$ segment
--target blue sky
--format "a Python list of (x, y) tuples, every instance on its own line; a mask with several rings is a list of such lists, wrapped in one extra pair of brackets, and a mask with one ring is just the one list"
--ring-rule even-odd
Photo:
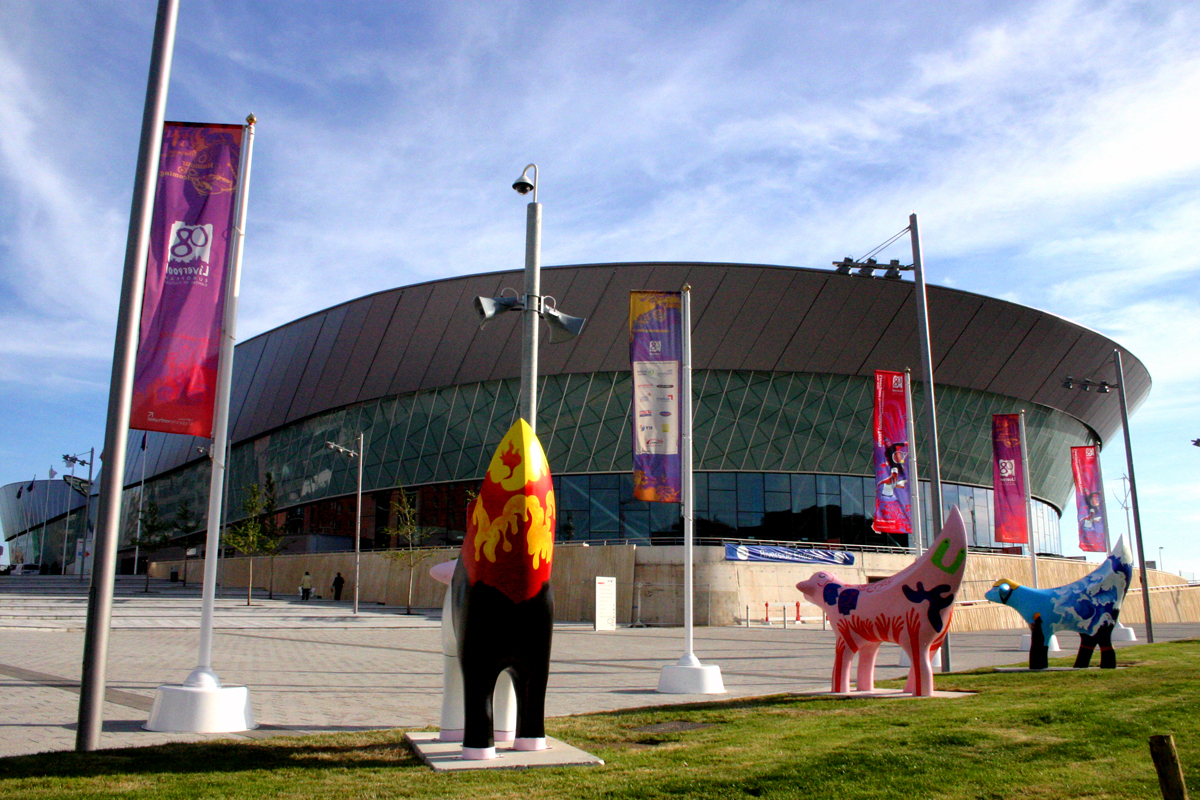
[[(167, 119), (231, 122), (258, 115), (239, 330), (243, 339), (332, 304), (410, 282), (522, 265), (525, 203), (508, 188), (527, 161), (539, 163), (545, 219), (543, 264), (647, 260), (733, 261), (823, 267), (847, 254), (860, 255), (906, 225), (909, 211), (919, 212), (929, 280), (1049, 310), (1110, 335), (1144, 360), (1156, 383), (1132, 422), (1147, 553), (1170, 569), (1200, 572), (1200, 512), (1193, 498), (1200, 479), (1200, 365), (1192, 326), (1200, 314), (1195, 232), (1200, 230), (1200, 50), (1200, 7), (1172, 2), (902, 2), (420, 3), (182, 0)], [(101, 446), (120, 280), (155, 10), (155, 0), (6, 0), (0, 43), (0, 377), (0, 484), (61, 470), (61, 454)], [(1104, 452), (1104, 473), (1115, 492), (1125, 469), (1119, 436)], [(1124, 531), (1123, 514), (1109, 492), (1115, 531)], [(903, 243), (883, 255), (909, 260)]]

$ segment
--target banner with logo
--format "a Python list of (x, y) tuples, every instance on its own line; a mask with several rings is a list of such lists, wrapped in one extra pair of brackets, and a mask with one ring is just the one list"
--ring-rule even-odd
[(1097, 448), (1093, 446), (1071, 447), (1071, 459), (1077, 503), (1079, 535), (1079, 548), (1085, 552), (1098, 552), (1103, 553), (1108, 551), (1108, 539), (1103, 485)]
[(168, 122), (164, 128), (155, 204), (152, 219), (138, 352), (136, 363), (130, 428), (211, 437), (221, 330), (225, 300), (225, 278), (233, 240), (235, 204), (243, 134), (242, 126)]
[(911, 500), (909, 481), (908, 452), (911, 436), (907, 423), (907, 411), (904, 373), (876, 370), (874, 402), (874, 456), (876, 491), (876, 503), (872, 529), (878, 533), (907, 534), (912, 533)]
[(736, 544), (725, 542), (725, 560), (757, 562), (820, 564), (845, 566), (855, 564), (854, 554), (844, 551), (790, 548), (777, 546)]
[(682, 355), (682, 306), (680, 292), (632, 291), (630, 298), (630, 355), (634, 384), (632, 408), (633, 475), (634, 499), (653, 502), (681, 502), (680, 414), (681, 400), (679, 391)]
[(1026, 511), (1026, 496), (1021, 451), (1020, 428), (1020, 416), (1016, 414), (993, 415), (992, 433), (993, 437), (993, 473), (995, 536), (997, 542), (1022, 544), (1028, 542)]

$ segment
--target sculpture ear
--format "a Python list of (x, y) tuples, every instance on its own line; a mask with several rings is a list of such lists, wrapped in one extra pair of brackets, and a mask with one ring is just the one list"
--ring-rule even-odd
[(998, 587), (998, 592), (1001, 602), (1007, 604), (1012, 592), (1012, 586), (1006, 583), (1001, 583)]

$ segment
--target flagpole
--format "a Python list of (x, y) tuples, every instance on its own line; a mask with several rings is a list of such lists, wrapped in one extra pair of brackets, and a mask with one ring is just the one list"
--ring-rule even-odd
[(135, 577), (138, 573), (138, 566), (140, 547), (139, 543), (141, 536), (142, 518), (144, 499), (146, 455), (146, 434), (144, 431), (143, 435), (141, 451), (141, 477), (139, 491), (139, 498), (137, 522), (135, 546), (135, 557), (133, 571)]
[(691, 375), (692, 362), (691, 341), (690, 284), (685, 284), (681, 291), (681, 317), (680, 412), (681, 511), (684, 533), (684, 586), (683, 591), (684, 613), (685, 652), (675, 664), (662, 667), (658, 689), (659, 693), (688, 694), (719, 694), (725, 692), (720, 667), (716, 665), (702, 665), (694, 653), (694, 603), (693, 562), (694, 558), (693, 447)]
[(138, 166), (132, 202), (110, 386), (104, 448), (110, 473), (99, 496), (97, 531), (85, 635), (76, 742), (76, 751), (93, 751), (99, 747), (105, 691), (105, 676), (119, 534), (120, 514), (137, 345), (139, 337), (144, 284), (163, 125), (178, 12), (178, 0), (159, 0), (138, 154)]
[(923, 551), (923, 544), (924, 532), (921, 520), (921, 494), (918, 471), (915, 424), (913, 409), (911, 385), (911, 368), (905, 367), (905, 386), (906, 420), (909, 444), (908, 451), (911, 515), (911, 524), (915, 546), (915, 556), (920, 557)]
[(236, 212), (236, 238), (226, 283), (226, 293), (217, 381), (217, 387), (211, 451), (212, 461), (203, 582), (198, 667), (183, 681), (185, 686), (217, 689), (222, 684), (212, 668), (212, 645), (215, 596), (224, 480), (226, 469), (229, 411), (237, 316), (237, 306), (240, 293), (240, 274), (244, 241), (248, 190), (255, 125), (255, 117), (250, 115), (244, 128)]
[(1038, 588), (1039, 583), (1035, 536), (1033, 528), (1032, 511), (1032, 488), (1030, 482), (1030, 469), (1026, 438), (1025, 412), (1023, 408), (1019, 415), (1019, 432), (1021, 449), (1022, 471), (1025, 493), (1024, 499), (1027, 536), (1030, 548), (1030, 552), (1033, 588)]

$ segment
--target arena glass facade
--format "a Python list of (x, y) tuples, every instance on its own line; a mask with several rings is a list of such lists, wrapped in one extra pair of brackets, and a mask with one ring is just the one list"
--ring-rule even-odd
[[(693, 382), (697, 530), (699, 537), (874, 545), (906, 545), (869, 530), (875, 500), (870, 440), (873, 371), (915, 364), (910, 283), (871, 281), (794, 268), (676, 264), (668, 265), (600, 265), (546, 270), (547, 283), (569, 276), (568, 286), (585, 290), (601, 270), (607, 275), (580, 341), (565, 358), (561, 346), (544, 346), (537, 427), (555, 476), (560, 540), (667, 542), (680, 535), (679, 506), (632, 501), (630, 427), (631, 378), (624, 354), (627, 291), (685, 278), (695, 285), (707, 277), (723, 286), (783, 287), (782, 298), (808, 291), (816, 297), (786, 337), (744, 317), (756, 294), (722, 305), (722, 294), (693, 296), (696, 366)], [(326, 448), (326, 441), (353, 444), (360, 430), (365, 435), (363, 547), (385, 547), (399, 486), (412, 493), (432, 542), (455, 543), (463, 537), (466, 505), (497, 444), (515, 418), (518, 387), (511, 331), (457, 338), (445, 324), (415, 370), (411, 391), (386, 392), (400, 386), (429, 313), (403, 326), (406, 299), (417, 294), (425, 311), (441, 297), (444, 313), (474, 331), (468, 299), (516, 279), (509, 273), (441, 281), (369, 296), (299, 320), (239, 345), (235, 366), (234, 411), (228, 517), (237, 521), (247, 487), (272, 476), (290, 550), (338, 550), (352, 547), (356, 466)], [(993, 547), (990, 416), (1026, 410), (1038, 552), (1060, 553), (1058, 516), (1072, 489), (1067, 449), (1112, 434), (1113, 410), (1078, 406), (1080, 393), (1053, 392), (1049, 384), (1063, 369), (1083, 376), (1115, 346), (1107, 339), (1064, 320), (1002, 301), (930, 287), (938, 386), (944, 506), (961, 506), (973, 546)], [(146, 493), (171, 520), (186, 503), (203, 523), (210, 463), (195, 451), (201, 440), (151, 433), (144, 454), (139, 433), (132, 435), (125, 485), (124, 541), (134, 534), (144, 468)], [(7, 513), (4, 527), (25, 550), (36, 552), (40, 531)], [(1138, 401), (1150, 387), (1143, 367), (1129, 355)], [(42, 559), (62, 534), (63, 515), (46, 526)], [(12, 486), (0, 489), (0, 511), (12, 507)], [(573, 312), (581, 299), (560, 287), (555, 296), (570, 296)], [(132, 549), (122, 551), (122, 568), (132, 569)], [(927, 448), (918, 418), (918, 456)], [(923, 387), (916, 384), (914, 402), (921, 408)], [(179, 542), (199, 543), (198, 531)], [(831, 307), (822, 321), (820, 299)], [(438, 370), (445, 359), (462, 364)]]

